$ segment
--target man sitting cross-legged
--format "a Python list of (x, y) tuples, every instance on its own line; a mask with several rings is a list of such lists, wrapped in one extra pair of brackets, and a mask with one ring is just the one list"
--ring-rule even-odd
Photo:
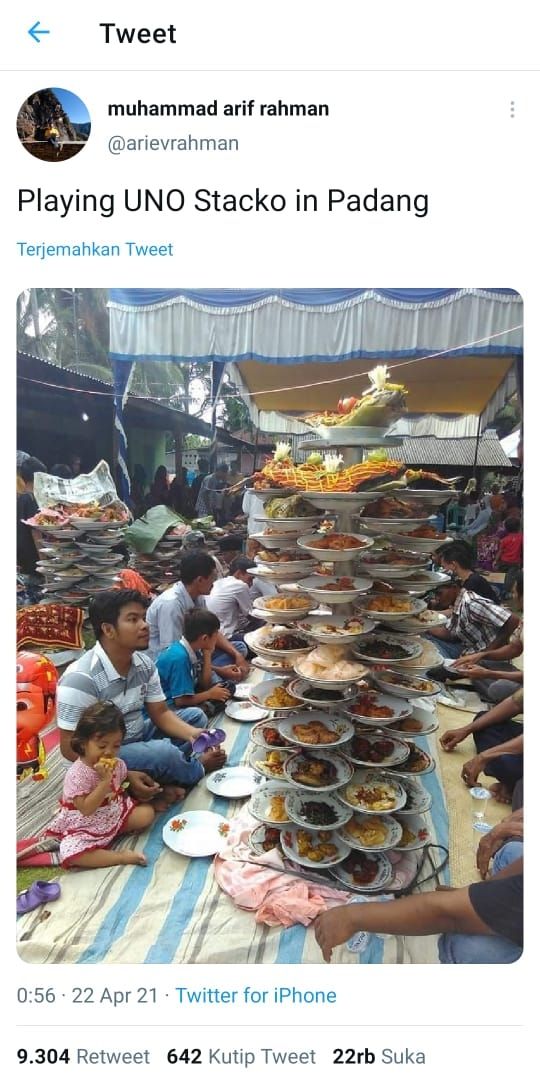
[[(89, 605), (89, 615), (97, 640), (96, 645), (68, 668), (59, 683), (57, 695), (57, 723), (60, 730), (60, 746), (63, 756), (72, 762), (76, 757), (71, 745), (71, 738), (83, 710), (97, 701), (112, 701), (124, 715), (126, 733), (119, 753), (128, 768), (128, 779), (133, 796), (140, 801), (159, 799), (158, 809), (184, 797), (185, 787), (195, 785), (204, 774), (222, 766), (227, 757), (220, 747), (206, 752), (198, 759), (192, 756), (192, 743), (200, 734), (201, 717), (197, 715), (193, 724), (177, 716), (167, 705), (154, 662), (146, 654), (149, 636), (146, 614), (147, 602), (144, 596), (133, 590), (107, 590), (95, 596)], [(149, 716), (145, 720), (143, 708)]]

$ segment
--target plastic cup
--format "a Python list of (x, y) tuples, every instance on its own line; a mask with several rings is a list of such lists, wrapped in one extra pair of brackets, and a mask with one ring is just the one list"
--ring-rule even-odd
[(473, 819), (479, 821), (484, 819), (487, 803), (491, 796), (490, 791), (485, 788), (479, 786), (475, 786), (469, 790), (473, 803)]

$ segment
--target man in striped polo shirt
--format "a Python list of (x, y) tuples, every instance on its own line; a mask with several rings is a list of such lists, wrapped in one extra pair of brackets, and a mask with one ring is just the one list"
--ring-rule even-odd
[(119, 754), (127, 766), (131, 792), (136, 799), (149, 800), (164, 795), (164, 803), (180, 799), (185, 795), (185, 787), (195, 784), (204, 774), (222, 766), (227, 757), (220, 747), (205, 753), (198, 759), (191, 756), (191, 745), (202, 732), (194, 723), (200, 719), (200, 711), (184, 711), (181, 719), (167, 705), (154, 662), (143, 652), (148, 648), (149, 632), (146, 617), (147, 600), (135, 590), (108, 590), (96, 595), (91, 602), (88, 613), (96, 636), (96, 645), (68, 668), (60, 680), (57, 693), (57, 724), (60, 730), (60, 747), (63, 755), (72, 762), (77, 758), (70, 741), (83, 709), (98, 701), (112, 701), (122, 712), (126, 726), (126, 734)]

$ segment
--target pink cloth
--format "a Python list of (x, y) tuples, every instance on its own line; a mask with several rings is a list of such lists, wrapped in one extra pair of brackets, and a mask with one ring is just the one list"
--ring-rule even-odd
[(93, 791), (101, 780), (96, 771), (84, 763), (81, 759), (77, 759), (70, 767), (65, 776), (60, 810), (45, 833), (54, 837), (60, 838), (60, 856), (62, 865), (68, 866), (76, 856), (92, 850), (106, 848), (119, 834), (135, 803), (121, 788), (127, 776), (127, 766), (122, 760), (118, 760), (113, 772), (111, 794), (92, 815), (84, 815), (73, 806), (73, 798), (87, 795)]
[[(238, 907), (255, 912), (256, 922), (274, 926), (281, 925), (287, 928), (295, 924), (309, 925), (320, 912), (337, 905), (345, 904), (352, 896), (347, 892), (293, 877), (275, 869), (276, 865), (284, 868), (283, 858), (277, 848), (257, 857), (247, 844), (252, 829), (259, 824), (244, 811), (231, 827), (226, 847), (214, 860), (214, 875), (220, 886)], [(268, 864), (275, 867), (263, 868), (260, 864)], [(256, 859), (257, 864), (248, 863)]]

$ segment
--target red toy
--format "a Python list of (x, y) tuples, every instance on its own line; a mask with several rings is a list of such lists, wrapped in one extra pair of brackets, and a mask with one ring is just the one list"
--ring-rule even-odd
[(46, 657), (26, 651), (22, 651), (17, 654), (17, 780), (32, 776), (33, 780), (43, 780), (47, 775), (45, 767), (45, 750), (39, 735), (40, 731), (53, 720), (54, 715), (58, 675), (54, 664)]

